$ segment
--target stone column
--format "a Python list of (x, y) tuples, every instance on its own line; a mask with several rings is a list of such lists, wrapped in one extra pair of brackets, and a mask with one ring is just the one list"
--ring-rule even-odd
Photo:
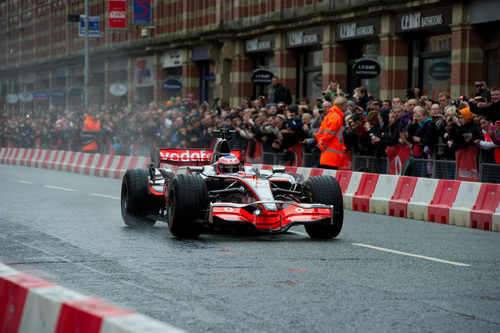
[(455, 97), (464, 95), (468, 96), (474, 93), (473, 82), (484, 80), (482, 76), (483, 64), (483, 59), (484, 53), (482, 47), (484, 41), (481, 33), (475, 28), (468, 23), (468, 14), (465, 5), (461, 3), (453, 4), (452, 35), (451, 68), (451, 96)]
[(340, 87), (347, 93), (346, 89), (347, 75), (347, 48), (341, 44), (335, 42), (336, 27), (333, 25), (325, 25), (323, 32), (323, 45), (322, 43), (323, 56), (322, 75), (323, 73), (322, 84), (323, 91), (327, 87), (330, 81), (334, 79), (340, 81)]
[(394, 32), (394, 26), (393, 17), (386, 15), (381, 19), (380, 50), (382, 60), (382, 69), (380, 75), (380, 99), (387, 99), (392, 100), (393, 97), (399, 97), (404, 98), (404, 92), (408, 84), (408, 41), (400, 39)]
[(251, 60), (245, 55), (244, 50), (245, 45), (243, 41), (237, 41), (235, 47), (235, 55), (232, 62), (231, 82), (232, 88), (232, 92), (230, 100), (230, 106), (235, 106), (240, 105), (242, 100), (247, 97), (251, 97), (253, 93), (253, 88), (251, 80), (252, 64)]
[(290, 50), (286, 48), (286, 33), (276, 33), (275, 38), (275, 49), (274, 56), (277, 75), (281, 84), (289, 89), (292, 96), (292, 101), (296, 100), (297, 93), (296, 88), (296, 55)]

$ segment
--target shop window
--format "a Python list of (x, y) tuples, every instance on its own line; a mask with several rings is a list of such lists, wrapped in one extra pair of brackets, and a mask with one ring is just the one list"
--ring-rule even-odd
[(307, 50), (298, 54), (297, 58), (298, 64), (299, 62), (297, 77), (297, 96), (299, 99), (304, 98), (308, 98), (312, 101), (313, 98), (322, 96), (322, 59), (323, 55), (322, 50)]
[[(380, 76), (369, 79), (361, 79), (361, 85), (366, 87), (367, 91), (374, 97), (378, 97), (380, 93)], [(380, 55), (380, 45), (379, 41), (374, 43), (365, 43), (362, 48), (363, 52), (363, 57), (372, 58), (377, 59)]]
[(410, 50), (411, 56), (411, 71), (409, 88), (421, 88), (422, 94), (427, 96), (436, 101), (440, 92), (450, 92), (451, 82), (451, 34), (445, 34), (426, 36), (412, 41)]

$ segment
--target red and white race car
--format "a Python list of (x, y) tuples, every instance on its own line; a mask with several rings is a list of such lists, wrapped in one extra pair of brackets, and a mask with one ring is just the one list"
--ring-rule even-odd
[(294, 225), (303, 225), (310, 237), (326, 239), (335, 237), (340, 233), (343, 223), (343, 201), (341, 189), (336, 179), (330, 176), (316, 176), (305, 180), (301, 174), (285, 172), (285, 167), (275, 167), (271, 170), (263, 170), (250, 166), (242, 166), (240, 151), (231, 150), (227, 138), (230, 133), (224, 129), (219, 132), (221, 137), (214, 140), (210, 149), (155, 149), (147, 169), (129, 169), (124, 176), (121, 191), (121, 211), (124, 222), (131, 227), (147, 226), (154, 225), (157, 220), (167, 222), (172, 235), (183, 238), (194, 238), (205, 232), (221, 231), (226, 232), (241, 232), (256, 231), (264, 233), (280, 233), (285, 232)]

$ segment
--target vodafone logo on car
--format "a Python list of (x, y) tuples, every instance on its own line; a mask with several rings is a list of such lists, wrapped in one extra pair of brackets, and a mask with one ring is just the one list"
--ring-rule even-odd
[(161, 159), (174, 162), (178, 162), (205, 161), (210, 160), (212, 156), (212, 153), (206, 150), (160, 150), (160, 155)]

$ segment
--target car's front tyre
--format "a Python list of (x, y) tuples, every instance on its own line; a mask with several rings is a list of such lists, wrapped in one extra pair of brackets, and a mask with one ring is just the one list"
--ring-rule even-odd
[(199, 221), (205, 219), (206, 210), (208, 206), (208, 194), (205, 180), (200, 175), (190, 174), (179, 174), (173, 179), (169, 189), (167, 200), (167, 211), (168, 223), (170, 231), (174, 236), (181, 238), (197, 238), (201, 232), (202, 227)]
[(337, 236), (340, 232), (343, 225), (343, 198), (341, 189), (339, 184), (335, 178), (330, 176), (316, 176), (308, 179), (304, 186), (303, 193), (306, 198), (306, 202), (311, 203), (318, 203), (330, 205), (333, 205), (334, 209), (334, 213), (333, 224), (325, 223), (305, 224), (304, 226), (306, 231), (311, 238), (324, 239), (329, 239)]
[(121, 190), (121, 209), (122, 217), (126, 225), (133, 227), (145, 227), (154, 225), (157, 221), (145, 215), (151, 215), (158, 214), (159, 210), (161, 207), (163, 198), (150, 193), (148, 189), (149, 185), (148, 183), (149, 171), (146, 169), (128, 169), (123, 178)]

